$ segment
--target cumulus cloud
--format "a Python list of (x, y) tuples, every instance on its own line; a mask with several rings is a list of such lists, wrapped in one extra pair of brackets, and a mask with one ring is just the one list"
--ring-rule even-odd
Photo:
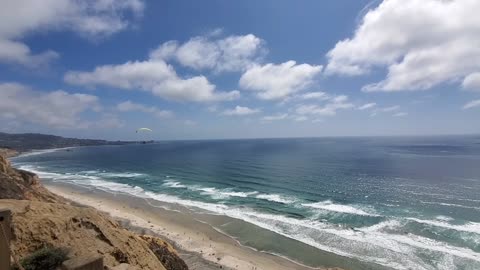
[(373, 108), (378, 104), (375, 103), (368, 103), (363, 105), (357, 108), (360, 110), (365, 110)]
[(56, 52), (49, 50), (37, 53), (32, 52), (28, 45), (19, 40), (36, 31), (61, 30), (69, 30), (86, 37), (105, 37), (122, 30), (128, 27), (132, 17), (140, 16), (143, 12), (144, 5), (142, 0), (89, 0), (85, 1), (67, 0), (46, 0), (42, 1), (30, 0), (7, 0), (2, 2), (0, 12), (0, 62), (12, 63), (32, 67), (42, 65), (59, 56)]
[(382, 113), (393, 113), (393, 116), (400, 117), (408, 115), (408, 113), (404, 112), (399, 112), (400, 109), (401, 111), (401, 107), (398, 105), (393, 105), (395, 106), (384, 107), (380, 107), (373, 110), (371, 114), (372, 117)]
[(476, 100), (474, 100), (469, 102), (463, 106), (463, 108), (464, 110), (469, 109), (476, 107), (479, 107), (480, 105), (480, 99)]
[(225, 115), (232, 116), (240, 116), (256, 114), (261, 112), (261, 110), (257, 109), (253, 109), (248, 107), (238, 106), (237, 106), (233, 109), (226, 110), (222, 113)]
[(110, 113), (103, 113), (97, 121), (86, 125), (88, 126), (92, 126), (100, 128), (120, 128), (126, 125), (125, 124), (122, 120), (119, 119), (117, 115)]
[(328, 94), (324, 92), (318, 91), (320, 92), (309, 92), (299, 95), (300, 100), (301, 99), (308, 100), (312, 99), (321, 100), (325, 100), (330, 98)]
[(278, 65), (270, 63), (265, 65), (255, 65), (248, 69), (241, 77), (239, 83), (242, 88), (247, 90), (258, 91), (257, 96), (262, 99), (268, 100), (281, 99), (286, 98), (293, 94), (298, 92), (313, 84), (315, 78), (322, 70), (322, 66), (318, 66), (306, 64), (298, 64), (294, 61), (289, 61)]
[(396, 113), (392, 116), (397, 117), (403, 117), (408, 115), (408, 113), (404, 112), (400, 112)]
[(352, 108), (355, 106), (349, 102), (348, 97), (344, 95), (340, 95), (333, 98), (325, 105), (309, 104), (302, 104), (297, 107), (294, 111), (299, 115), (306, 115), (327, 116), (331, 116), (336, 115), (338, 110), (343, 110)]
[(308, 117), (303, 115), (299, 115), (301, 116), (294, 116), (293, 119), (294, 121), (299, 122), (303, 122), (308, 120)]
[(437, 0), (384, 0), (380, 5), (366, 13), (352, 37), (341, 41), (327, 54), (328, 60), (326, 72), (348, 75), (358, 75), (367, 73), (376, 68), (387, 67), (388, 71), (387, 77), (382, 81), (362, 87), (364, 91), (389, 91), (424, 90), (446, 82), (463, 81), (464, 86), (469, 86), (476, 81), (473, 74), (480, 72), (480, 47), (473, 44), (480, 44), (480, 18), (477, 14), (480, 9), (480, 1), (474, 0), (453, 0), (449, 1)]
[(235, 35), (222, 38), (217, 38), (218, 34), (213, 35), (195, 37), (182, 44), (177, 41), (169, 41), (162, 44), (157, 48), (151, 52), (150, 57), (154, 59), (168, 60), (172, 59), (184, 66), (192, 68), (197, 70), (208, 69), (220, 72), (242, 71), (249, 67), (259, 60), (265, 54), (264, 41), (252, 34), (244, 35)]
[(61, 90), (49, 92), (37, 91), (23, 85), (15, 83), (0, 83), (0, 115), (21, 122), (41, 125), (58, 128), (86, 128), (91, 124), (81, 118), (81, 114), (88, 111), (100, 111), (101, 107), (96, 96), (84, 94), (71, 94)]
[(400, 108), (400, 106), (396, 105), (394, 106), (393, 106), (382, 108), (377, 109), (376, 111), (381, 112), (389, 112), (398, 111)]
[(130, 101), (127, 101), (117, 104), (117, 110), (121, 112), (125, 112), (138, 111), (151, 114), (159, 118), (168, 118), (173, 116), (173, 112), (172, 112), (168, 110), (162, 110), (156, 107), (152, 106), (148, 106), (141, 104), (135, 103)]
[(469, 75), (465, 78), (462, 84), (463, 88), (469, 90), (476, 91), (480, 91), (480, 72), (476, 72)]
[(261, 120), (264, 121), (270, 122), (271, 121), (277, 121), (287, 119), (288, 115), (288, 114), (284, 113), (286, 114), (279, 114), (267, 116), (262, 117)]
[(203, 76), (198, 76), (187, 78), (183, 78), (179, 77), (173, 68), (162, 60), (156, 60), (150, 59), (142, 61), (127, 62), (123, 64), (115, 65), (106, 65), (97, 67), (92, 71), (70, 71), (65, 74), (64, 79), (67, 83), (76, 85), (91, 86), (101, 85), (130, 90), (141, 90), (148, 91), (155, 95), (169, 100), (202, 102), (211, 101), (232, 100), (238, 98), (240, 94), (239, 91), (221, 92), (216, 91), (216, 86), (212, 84)]

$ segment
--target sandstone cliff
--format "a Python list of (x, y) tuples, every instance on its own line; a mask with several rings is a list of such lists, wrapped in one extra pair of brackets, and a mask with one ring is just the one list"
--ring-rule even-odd
[(47, 202), (65, 202), (64, 199), (46, 190), (40, 183), (37, 175), (33, 173), (16, 169), (11, 167), (9, 161), (4, 156), (0, 155), (0, 199), (6, 199), (27, 200)]
[(15, 156), (19, 154), (18, 151), (8, 148), (0, 148), (0, 155), (5, 157), (8, 158)]
[(13, 238), (11, 246), (14, 256), (17, 260), (44, 246), (67, 247), (70, 257), (97, 255), (102, 255), (106, 266), (110, 268), (126, 263), (139, 269), (163, 270), (161, 269), (178, 270), (189, 269), (185, 263), (170, 244), (156, 237), (150, 236), (139, 236), (123, 228), (116, 222), (106, 215), (92, 208), (75, 206), (70, 204), (62, 198), (49, 192), (40, 184), (36, 175), (32, 173), (12, 168), (9, 162), (4, 157), (0, 155), (0, 208), (8, 208), (12, 210), (13, 214), (12, 226)]

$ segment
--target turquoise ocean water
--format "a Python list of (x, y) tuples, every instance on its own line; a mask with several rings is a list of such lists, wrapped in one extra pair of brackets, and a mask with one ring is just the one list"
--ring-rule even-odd
[[(243, 223), (211, 224), (244, 244), (263, 251), (275, 253), (311, 266), (318, 266), (318, 262), (301, 252), (287, 251), (278, 245), (287, 241), (343, 259), (358, 262), (358, 269), (480, 269), (480, 137), (452, 136), (448, 137), (389, 137), (231, 140), (203, 141), (178, 141), (141, 145), (83, 147), (66, 150), (32, 152), (13, 159), (14, 164), (24, 169), (37, 172), (45, 182), (65, 183), (162, 202), (179, 204), (198, 212), (228, 217)], [(252, 237), (258, 230), (270, 232)]]

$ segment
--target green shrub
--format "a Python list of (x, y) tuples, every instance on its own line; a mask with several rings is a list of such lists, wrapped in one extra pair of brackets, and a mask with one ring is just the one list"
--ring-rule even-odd
[(58, 268), (64, 261), (68, 259), (68, 251), (63, 248), (59, 248), (45, 247), (34, 252), (20, 261), (20, 265), (21, 264), (25, 270), (54, 270)]

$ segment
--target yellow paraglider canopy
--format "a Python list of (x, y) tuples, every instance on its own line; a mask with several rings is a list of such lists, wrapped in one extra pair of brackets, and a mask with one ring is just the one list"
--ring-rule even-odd
[(152, 132), (152, 130), (148, 128), (140, 128), (136, 130), (136, 133), (143, 132)]

